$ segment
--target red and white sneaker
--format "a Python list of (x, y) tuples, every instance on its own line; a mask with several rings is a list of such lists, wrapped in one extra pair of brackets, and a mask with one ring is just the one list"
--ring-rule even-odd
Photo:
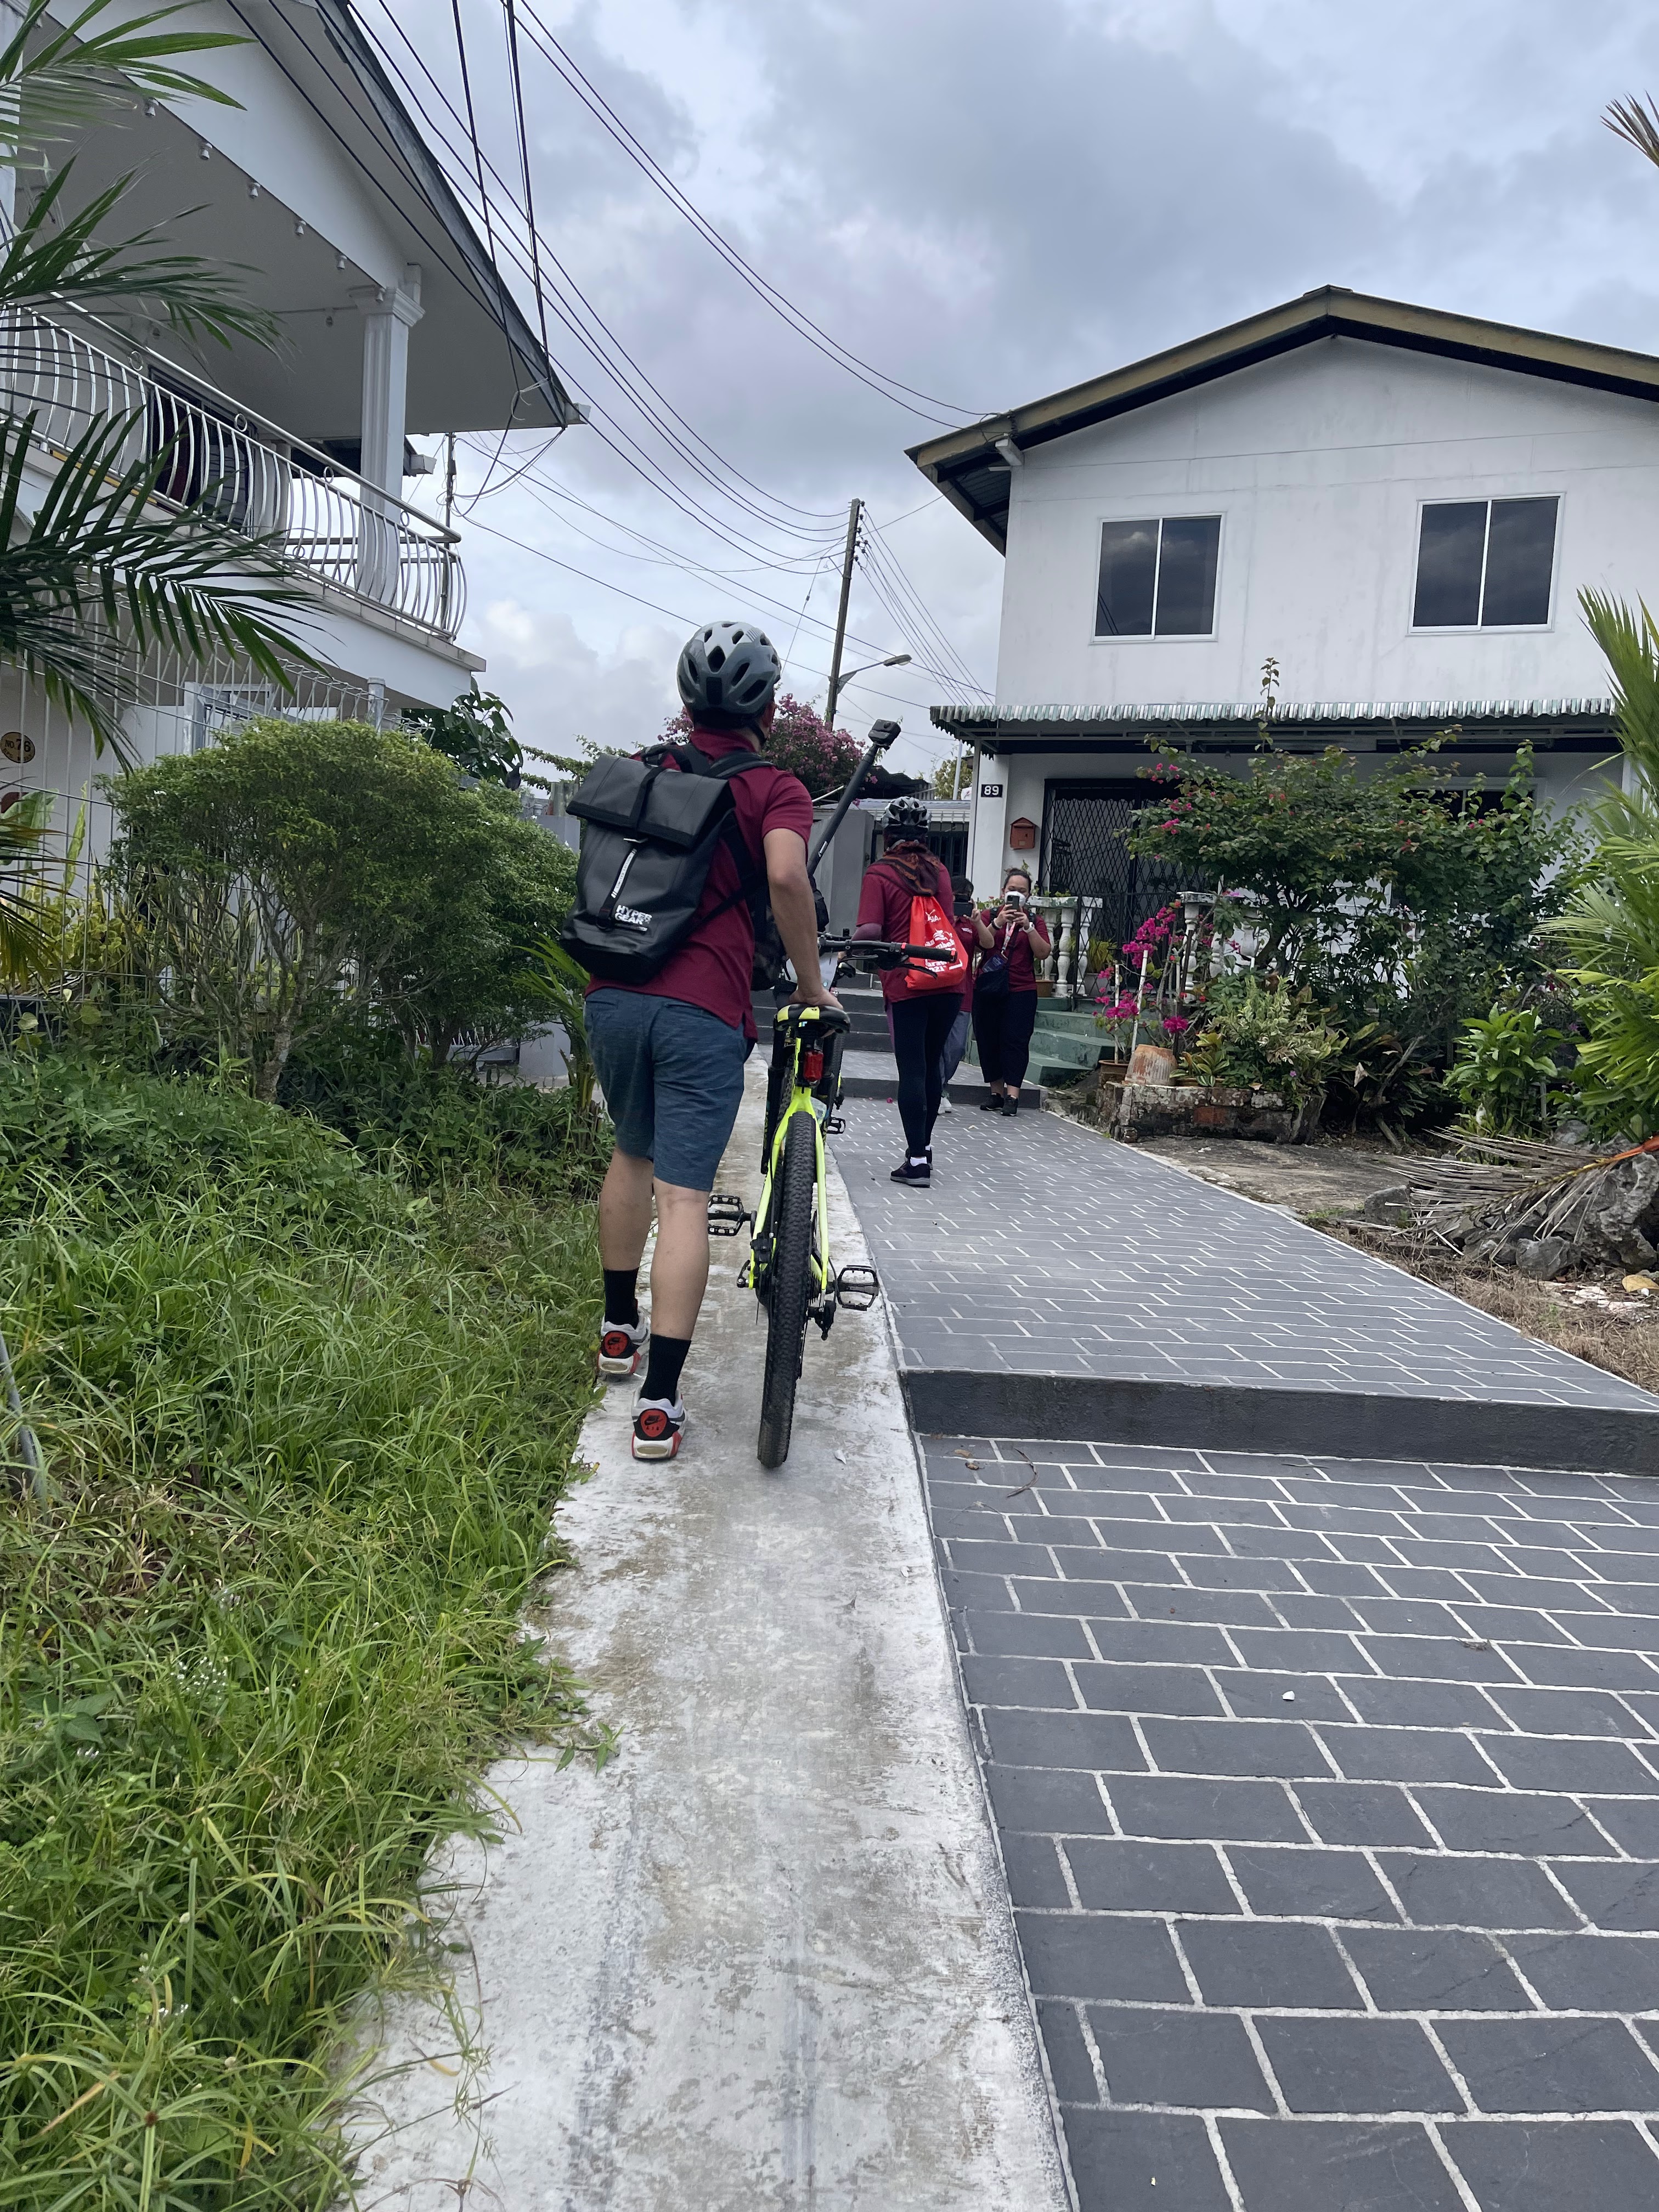
[(630, 1377), (639, 1368), (648, 1333), (648, 1323), (642, 1315), (634, 1324), (618, 1324), (607, 1320), (603, 1322), (598, 1357), (599, 1374), (610, 1380)]
[(678, 1451), (685, 1428), (686, 1411), (683, 1403), (641, 1399), (636, 1404), (633, 1424), (632, 1455), (637, 1460), (671, 1460)]

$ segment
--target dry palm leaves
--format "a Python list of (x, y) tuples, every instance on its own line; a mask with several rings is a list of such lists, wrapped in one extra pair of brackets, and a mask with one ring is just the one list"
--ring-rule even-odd
[(1407, 1181), (1372, 1200), (1366, 1212), (1461, 1249), (1471, 1258), (1520, 1265), (1528, 1273), (1550, 1277), (1573, 1265), (1641, 1264), (1655, 1257), (1654, 1233), (1659, 1231), (1659, 1140), (1588, 1156), (1581, 1147), (1455, 1130), (1443, 1137), (1455, 1156), (1413, 1161)]

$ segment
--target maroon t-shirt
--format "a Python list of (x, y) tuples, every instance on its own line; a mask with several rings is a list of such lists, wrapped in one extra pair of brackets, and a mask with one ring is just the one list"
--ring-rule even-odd
[[(896, 943), (909, 942), (910, 904), (918, 894), (894, 866), (879, 860), (866, 871), (862, 882), (855, 933)], [(883, 970), (883, 994), (888, 1001), (914, 1000), (918, 994), (908, 988), (904, 969)], [(952, 916), (954, 896), (948, 870), (936, 860), (934, 891), (947, 917)]]
[[(1008, 989), (1010, 993), (1036, 993), (1036, 984), (1033, 951), (1024, 929), (996, 925), (1000, 905), (982, 909), (979, 918), (993, 931), (993, 946), (978, 951), (981, 963), (994, 951), (1006, 948), (1009, 970)], [(1031, 919), (1046, 951), (1050, 941), (1047, 927), (1041, 915), (1032, 912)]]
[[(724, 839), (715, 852), (690, 934), (651, 980), (634, 986), (595, 981), (592, 989), (624, 989), (674, 999), (708, 1011), (754, 1041), (757, 1035), (750, 1000), (755, 935), (748, 901), (739, 897), (711, 920), (702, 919), (739, 890), (738, 864)], [(813, 823), (812, 801), (805, 786), (790, 772), (769, 764), (745, 771), (730, 780), (738, 830), (756, 867), (765, 875), (763, 838), (772, 830), (791, 830), (809, 841)], [(752, 749), (738, 732), (695, 728), (687, 741), (712, 760)]]

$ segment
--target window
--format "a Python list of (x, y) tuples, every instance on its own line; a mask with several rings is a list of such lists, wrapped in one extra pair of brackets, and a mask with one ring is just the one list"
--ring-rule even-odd
[(1220, 520), (1218, 516), (1107, 522), (1103, 526), (1095, 634), (1101, 637), (1158, 635), (1207, 636), (1212, 632)]
[(1540, 626), (1549, 620), (1558, 500), (1553, 496), (1425, 504), (1422, 512), (1413, 626), (1417, 629)]

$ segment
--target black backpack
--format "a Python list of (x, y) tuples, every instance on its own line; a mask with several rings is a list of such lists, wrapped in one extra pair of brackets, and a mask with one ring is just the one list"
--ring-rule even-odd
[(750, 907), (757, 941), (753, 979), (757, 988), (772, 986), (782, 972), (782, 951), (772, 919), (764, 870), (757, 868), (738, 828), (730, 781), (750, 769), (769, 765), (763, 755), (744, 751), (712, 761), (692, 745), (660, 745), (635, 758), (605, 758), (592, 768), (570, 802), (568, 811), (582, 823), (574, 906), (560, 934), (563, 948), (599, 981), (636, 985), (653, 979), (693, 931), (715, 853), (723, 842), (733, 853), (740, 887), (701, 919), (706, 923), (744, 900)]

